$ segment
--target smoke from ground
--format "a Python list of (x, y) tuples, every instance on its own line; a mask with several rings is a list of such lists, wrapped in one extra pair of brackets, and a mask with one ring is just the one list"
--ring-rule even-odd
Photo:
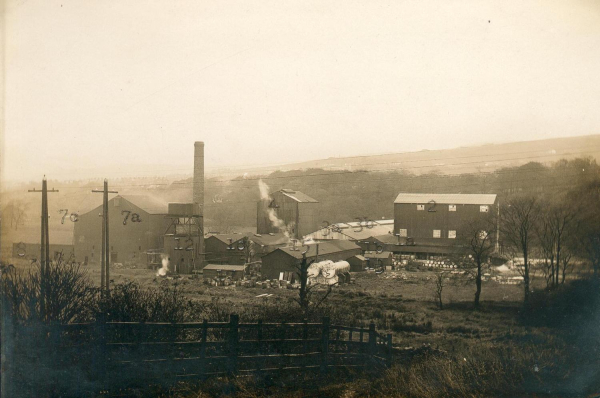
[(166, 255), (162, 255), (162, 267), (157, 270), (156, 276), (166, 276), (168, 272), (169, 262), (168, 258)]

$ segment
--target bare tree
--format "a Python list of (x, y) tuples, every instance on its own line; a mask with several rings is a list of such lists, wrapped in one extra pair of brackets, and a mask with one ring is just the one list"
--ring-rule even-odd
[(314, 284), (310, 286), (308, 283), (308, 270), (311, 264), (312, 264), (316, 261), (307, 261), (306, 254), (304, 251), (302, 261), (296, 267), (300, 283), (299, 296), (295, 301), (299, 304), (305, 318), (308, 318), (312, 312), (318, 308), (328, 297), (336, 284), (328, 285), (325, 293), (314, 302), (312, 301), (313, 295), (313, 289), (319, 285)]
[(517, 253), (523, 256), (523, 266), (518, 268), (524, 279), (524, 303), (529, 304), (530, 288), (530, 277), (531, 277), (529, 256), (534, 245), (535, 236), (534, 229), (539, 216), (540, 210), (538, 202), (535, 196), (519, 196), (509, 199), (500, 211), (500, 231), (504, 241), (508, 244), (508, 248), (515, 254)]
[(438, 306), (440, 310), (443, 310), (443, 301), (442, 296), (443, 290), (445, 286), (446, 274), (445, 272), (438, 272), (440, 273), (436, 273), (434, 281), (434, 291)]
[(23, 225), (27, 218), (28, 204), (21, 200), (13, 199), (4, 207), (3, 211), (4, 217), (10, 220), (10, 225), (16, 230), (18, 230), (19, 225)]
[(473, 274), (476, 285), (476, 290), (474, 300), (474, 307), (479, 308), (482, 285), (482, 280), (483, 268), (490, 256), (495, 251), (496, 223), (496, 218), (492, 216), (488, 218), (483, 218), (470, 222), (462, 230), (465, 236), (459, 237), (464, 243), (464, 250), (461, 257), (461, 261), (458, 262), (460, 267)]
[(575, 204), (575, 208), (577, 212), (577, 233), (570, 242), (571, 250), (579, 253), (589, 261), (592, 267), (594, 278), (600, 279), (600, 210), (598, 204), (600, 201), (600, 178), (595, 179), (582, 185), (570, 193), (569, 198)]

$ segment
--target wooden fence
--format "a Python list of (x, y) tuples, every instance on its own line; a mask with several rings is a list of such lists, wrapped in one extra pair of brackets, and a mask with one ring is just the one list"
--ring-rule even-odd
[[(155, 383), (167, 383), (188, 379), (201, 379), (212, 375), (257, 373), (293, 370), (326, 372), (334, 368), (386, 367), (392, 364), (392, 334), (383, 335), (377, 332), (373, 323), (367, 328), (357, 328), (330, 324), (329, 318), (323, 318), (321, 323), (302, 322), (298, 323), (240, 323), (238, 315), (232, 314), (229, 322), (167, 323), (109, 322), (98, 321), (94, 323), (57, 325), (44, 325), (40, 334), (47, 342), (47, 351), (52, 353), (52, 366), (67, 375), (75, 371), (82, 378), (105, 388), (118, 388)], [(16, 334), (17, 338), (26, 339), (26, 330)]]

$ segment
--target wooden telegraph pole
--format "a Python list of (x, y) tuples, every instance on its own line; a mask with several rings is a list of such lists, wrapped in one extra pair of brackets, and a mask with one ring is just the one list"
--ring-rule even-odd
[(102, 297), (109, 297), (110, 293), (109, 281), (110, 273), (109, 269), (110, 261), (109, 219), (108, 210), (108, 193), (119, 193), (116, 191), (108, 191), (108, 182), (106, 178), (104, 181), (104, 190), (92, 190), (93, 193), (103, 193), (102, 230), (101, 263), (101, 293)]
[(32, 189), (34, 190), (28, 190), (28, 192), (42, 193), (41, 216), (41, 227), (40, 262), (41, 269), (40, 282), (40, 316), (43, 321), (45, 317), (47, 271), (50, 263), (49, 232), (48, 219), (49, 219), (48, 210), (48, 201), (47, 192), (60, 192), (54, 189), (50, 190), (47, 189), (47, 181), (45, 175), (42, 182), (42, 189), (40, 190)]

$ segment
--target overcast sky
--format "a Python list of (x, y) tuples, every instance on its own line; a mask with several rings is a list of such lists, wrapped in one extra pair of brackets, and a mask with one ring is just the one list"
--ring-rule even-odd
[(5, 7), (5, 99), (4, 176), (8, 179), (66, 178), (144, 174), (140, 165), (164, 165), (165, 172), (191, 172), (194, 140), (206, 141), (206, 168), (282, 163), (330, 157), (447, 148), (476, 144), (600, 133), (600, 1), (590, 0), (360, 1), (210, 0), (177, 1), (7, 0)]

